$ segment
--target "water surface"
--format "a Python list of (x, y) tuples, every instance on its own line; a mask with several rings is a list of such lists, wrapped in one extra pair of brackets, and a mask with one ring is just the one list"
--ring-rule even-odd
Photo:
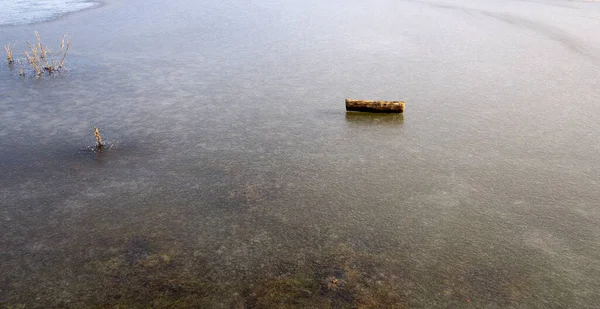
[[(35, 29), (51, 45), (67, 32), (74, 42), (65, 73), (36, 79), (4, 63), (0, 68), (0, 261), (0, 305), (16, 307), (145, 307), (270, 308), (274, 307), (373, 308), (594, 308), (600, 301), (600, 208), (600, 89), (598, 84), (600, 40), (600, 7), (594, 3), (559, 1), (268, 1), (136, 1), (110, 1), (100, 8), (67, 15), (51, 22), (0, 28), (0, 37), (7, 42), (30, 40)], [(344, 98), (406, 100), (405, 115), (345, 114)], [(98, 127), (111, 148), (94, 153), (93, 125)]]

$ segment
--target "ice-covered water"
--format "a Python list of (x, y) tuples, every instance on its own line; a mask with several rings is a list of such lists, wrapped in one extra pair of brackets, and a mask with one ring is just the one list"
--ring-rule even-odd
[(100, 3), (83, 0), (3, 0), (0, 12), (0, 26), (5, 25), (19, 25), (47, 21), (57, 18), (65, 14), (82, 10), (97, 6)]

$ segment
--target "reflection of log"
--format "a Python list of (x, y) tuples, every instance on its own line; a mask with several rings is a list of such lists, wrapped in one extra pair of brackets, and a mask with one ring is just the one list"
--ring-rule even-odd
[(385, 113), (403, 113), (405, 107), (405, 103), (401, 101), (380, 101), (362, 100), (358, 100), (346, 99), (346, 110), (349, 111), (372, 112)]
[(372, 125), (374, 124), (379, 125), (402, 126), (404, 118), (402, 113), (368, 113), (350, 112), (346, 112), (345, 118), (349, 123), (359, 125), (365, 124), (368, 125)]

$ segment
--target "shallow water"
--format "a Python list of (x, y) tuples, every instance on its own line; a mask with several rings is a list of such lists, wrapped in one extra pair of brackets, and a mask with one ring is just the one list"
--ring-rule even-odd
[[(556, 1), (255, 1), (177, 1), (136, 1), (115, 2), (45, 23), (0, 28), (0, 37), (7, 42), (31, 40), (35, 29), (50, 46), (66, 33), (74, 42), (65, 73), (41, 78), (19, 77), (17, 67), (0, 66), (0, 271), (0, 305), (16, 307), (208, 307), (521, 308), (594, 308), (600, 301), (600, 209), (600, 108), (599, 102), (600, 7), (595, 3)], [(343, 98), (406, 100), (405, 115), (345, 114)], [(93, 125), (98, 127), (111, 148), (94, 153)]]

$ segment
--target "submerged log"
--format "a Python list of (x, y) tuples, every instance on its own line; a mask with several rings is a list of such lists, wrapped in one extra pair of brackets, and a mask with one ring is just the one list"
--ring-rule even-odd
[(346, 110), (349, 111), (370, 112), (383, 113), (404, 113), (405, 103), (402, 101), (380, 101), (364, 100), (360, 100), (346, 99)]

